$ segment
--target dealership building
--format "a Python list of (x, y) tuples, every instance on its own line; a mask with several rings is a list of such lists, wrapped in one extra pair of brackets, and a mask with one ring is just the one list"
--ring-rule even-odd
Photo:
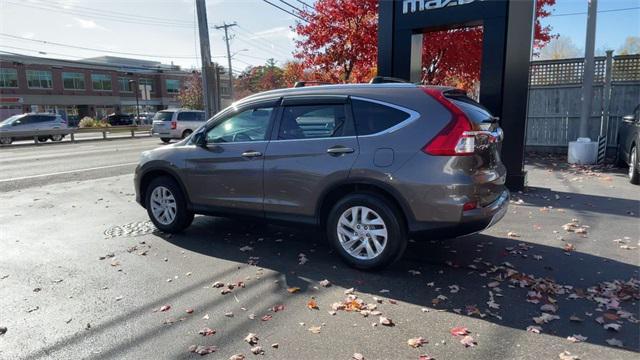
[[(0, 121), (12, 115), (27, 112), (44, 112), (59, 113), (72, 123), (85, 116), (101, 119), (112, 113), (136, 113), (136, 95), (134, 91), (136, 83), (149, 90), (149, 98), (140, 92), (139, 97), (140, 112), (153, 112), (169, 108), (179, 107), (177, 96), (192, 72), (183, 70), (178, 66), (159, 63), (161, 62), (106, 56), (77, 60), (66, 60), (7, 54), (0, 54)], [(231, 99), (225, 98), (229, 93), (226, 78), (227, 74), (221, 74), (220, 89), (223, 105)]]

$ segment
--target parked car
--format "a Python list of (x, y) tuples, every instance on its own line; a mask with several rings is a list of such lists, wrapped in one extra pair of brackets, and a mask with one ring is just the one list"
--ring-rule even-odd
[(464, 235), (483, 230), (499, 221), (507, 210), (509, 193), (505, 187), (506, 169), (498, 156), (503, 134), (495, 119), (482, 105), (467, 97), (464, 92), (452, 88), (383, 83), (317, 86), (276, 90), (249, 96), (217, 114), (189, 138), (170, 146), (144, 152), (135, 172), (136, 199), (145, 208), (156, 227), (164, 232), (177, 233), (188, 227), (196, 214), (223, 216), (252, 216), (268, 220), (310, 224), (320, 227), (339, 255), (352, 266), (363, 269), (383, 267), (400, 258), (407, 245), (409, 234), (420, 233), (435, 237)]
[(118, 114), (114, 113), (109, 115), (106, 118), (107, 122), (112, 126), (126, 126), (133, 125), (134, 123), (134, 116), (130, 114), (126, 114), (122, 113)]
[(0, 123), (0, 144), (10, 144), (14, 141), (21, 140), (28, 140), (33, 139), (33, 136), (15, 136), (6, 133), (17, 131), (45, 131), (44, 135), (38, 137), (38, 141), (45, 142), (50, 139), (57, 142), (62, 140), (65, 135), (58, 134), (52, 135), (46, 135), (46, 130), (63, 129), (67, 129), (67, 123), (60, 115), (48, 113), (25, 113), (11, 116)]
[(151, 125), (153, 120), (154, 115), (156, 114), (152, 112), (144, 112), (139, 114), (139, 116), (136, 116), (137, 124), (140, 125)]
[(174, 109), (172, 110), (165, 110), (157, 112), (153, 119), (152, 136), (160, 137), (163, 142), (167, 143), (171, 141), (171, 139), (184, 139), (205, 123), (205, 114), (203, 111), (186, 109)]
[(617, 161), (620, 166), (628, 166), (628, 174), (630, 182), (634, 184), (640, 184), (640, 104), (635, 109), (633, 114), (624, 116), (618, 131), (618, 140)]

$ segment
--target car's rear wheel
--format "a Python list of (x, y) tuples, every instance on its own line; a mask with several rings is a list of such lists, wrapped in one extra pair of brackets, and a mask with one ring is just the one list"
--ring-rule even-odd
[(357, 193), (346, 196), (334, 206), (329, 215), (327, 223), (327, 236), (332, 245), (345, 261), (352, 266), (364, 270), (384, 267), (399, 259), (406, 248), (407, 238), (401, 215), (398, 209), (380, 196), (368, 193)]
[(629, 169), (628, 172), (629, 179), (632, 184), (640, 184), (640, 171), (639, 164), (638, 149), (635, 145), (630, 151)]
[(191, 130), (185, 130), (182, 134), (182, 139), (183, 139), (189, 136), (192, 132)]
[(172, 233), (176, 233), (181, 231), (188, 227), (192, 222), (195, 214), (187, 209), (187, 205), (185, 197), (177, 183), (172, 179), (166, 176), (162, 176), (151, 181), (147, 189), (145, 198), (147, 211), (150, 218), (156, 227), (163, 232)]
[(49, 138), (53, 141), (56, 142), (62, 141), (62, 140), (64, 137), (64, 135), (53, 135)]
[(161, 138), (161, 141), (165, 143), (168, 143), (172, 140), (169, 138)]
[(13, 141), (14, 140), (10, 137), (0, 137), (0, 144), (7, 145), (11, 144)]

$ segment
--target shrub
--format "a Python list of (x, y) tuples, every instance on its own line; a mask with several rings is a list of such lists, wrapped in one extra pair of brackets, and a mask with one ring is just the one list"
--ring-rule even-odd
[(96, 127), (97, 123), (93, 118), (86, 116), (87, 117), (83, 117), (78, 124), (78, 127), (81, 128), (85, 128)]

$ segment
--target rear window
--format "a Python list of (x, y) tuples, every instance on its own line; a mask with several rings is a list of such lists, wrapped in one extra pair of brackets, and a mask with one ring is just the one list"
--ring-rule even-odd
[(403, 111), (391, 107), (376, 103), (367, 101), (352, 99), (352, 107), (355, 119), (356, 128), (358, 135), (367, 135), (381, 132), (394, 126), (409, 118), (409, 114)]
[(452, 92), (447, 92), (443, 95), (448, 99), (464, 112), (471, 121), (478, 124), (485, 122), (490, 122), (493, 117), (489, 111), (483, 106), (481, 104), (470, 98), (463, 92), (457, 91)]
[(154, 115), (153, 120), (166, 121), (171, 121), (171, 120), (173, 116), (174, 112), (173, 112), (167, 111), (169, 112), (158, 112)]

